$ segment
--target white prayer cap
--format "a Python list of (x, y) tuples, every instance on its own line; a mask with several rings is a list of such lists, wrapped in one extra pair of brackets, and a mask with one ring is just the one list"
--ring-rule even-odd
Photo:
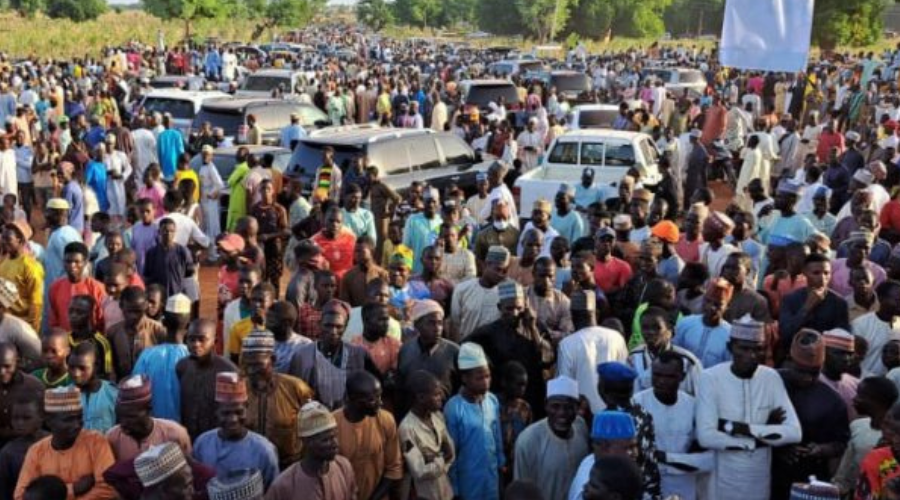
[(560, 376), (548, 381), (547, 386), (547, 398), (556, 397), (566, 397), (578, 400), (579, 398), (578, 383), (573, 379), (566, 376)]
[(870, 171), (866, 169), (859, 169), (853, 174), (853, 179), (867, 186), (871, 185), (874, 181), (874, 174)]
[(480, 345), (472, 342), (466, 342), (461, 345), (458, 354), (458, 364), (460, 370), (466, 370), (488, 366), (488, 362), (486, 354)]

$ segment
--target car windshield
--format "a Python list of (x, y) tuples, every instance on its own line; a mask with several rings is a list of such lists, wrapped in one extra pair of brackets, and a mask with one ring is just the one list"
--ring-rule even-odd
[[(326, 144), (309, 141), (301, 141), (293, 153), (291, 157), (287, 171), (291, 175), (295, 175), (299, 174), (305, 188), (312, 182), (316, 171), (322, 163), (323, 157), (323, 150)], [(332, 145), (335, 151), (334, 162), (342, 169), (362, 153), (363, 149), (353, 146)]]
[(590, 90), (590, 80), (585, 74), (574, 74), (570, 75), (551, 75), (551, 86), (556, 87), (557, 91), (577, 91), (581, 92)]
[(263, 76), (251, 75), (246, 78), (242, 87), (242, 90), (253, 91), (264, 91), (268, 92), (278, 88), (279, 85), (282, 85), (285, 91), (290, 91), (290, 79), (288, 78), (276, 76)]
[(520, 73), (523, 73), (531, 71), (540, 71), (544, 69), (544, 64), (540, 61), (519, 61), (519, 69)]
[(701, 72), (693, 70), (691, 71), (684, 71), (679, 74), (679, 83), (701, 83), (704, 77)]
[(504, 98), (507, 104), (518, 103), (519, 99), (515, 86), (511, 83), (500, 83), (496, 84), (482, 84), (474, 85), (470, 88), (466, 98), (466, 103), (486, 108), (490, 102), (499, 102), (500, 96)]
[(612, 110), (581, 110), (578, 114), (578, 122), (577, 124), (579, 128), (611, 128), (618, 115), (618, 110), (610, 109)]
[(144, 102), (143, 106), (145, 113), (149, 114), (156, 113), (163, 115), (167, 113), (176, 119), (193, 119), (195, 115), (194, 104), (190, 101), (178, 99), (155, 97), (147, 97)]
[(663, 81), (665, 83), (670, 83), (672, 71), (664, 69), (651, 69), (643, 72), (643, 76), (645, 79), (651, 76)]
[(240, 125), (244, 124), (244, 120), (243, 115), (237, 112), (226, 112), (218, 110), (202, 109), (195, 117), (191, 128), (194, 130), (199, 130), (204, 122), (210, 122), (213, 127), (222, 127), (226, 136), (236, 136)]

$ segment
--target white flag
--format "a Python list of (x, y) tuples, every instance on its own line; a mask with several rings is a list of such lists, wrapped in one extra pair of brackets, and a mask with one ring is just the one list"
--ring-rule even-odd
[(798, 72), (806, 68), (809, 51), (813, 16), (814, 0), (727, 0), (725, 8), (723, 28), (720, 46), (720, 61), (722, 65), (740, 69), (760, 70), (786, 72)]

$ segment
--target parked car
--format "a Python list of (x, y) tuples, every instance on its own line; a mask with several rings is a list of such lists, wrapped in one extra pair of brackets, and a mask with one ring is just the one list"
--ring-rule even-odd
[(658, 67), (652, 67), (643, 70), (641, 74), (643, 80), (649, 78), (662, 80), (666, 89), (671, 91), (679, 98), (685, 90), (687, 90), (692, 97), (698, 97), (702, 95), (707, 87), (707, 83), (706, 78), (701, 71), (696, 69), (680, 68)]
[(512, 112), (519, 110), (522, 106), (519, 100), (519, 96), (515, 86), (510, 80), (464, 80), (459, 85), (463, 106), (462, 116), (468, 120), (477, 111), (482, 114), (490, 112), (488, 105), (492, 102), (498, 103), (502, 96), (505, 100), (507, 111)]
[[(567, 116), (567, 130), (594, 129), (607, 129), (612, 128), (615, 121), (619, 114), (619, 110), (620, 104), (580, 104), (571, 108)], [(642, 101), (638, 100), (631, 100), (626, 102), (628, 102), (630, 110), (639, 110), (642, 106)]]
[(204, 122), (209, 121), (213, 127), (223, 127), (226, 137), (235, 138), (241, 125), (246, 124), (247, 115), (252, 114), (256, 117), (258, 125), (262, 131), (263, 143), (269, 145), (279, 145), (281, 130), (290, 123), (290, 115), (294, 113), (299, 115), (301, 125), (308, 130), (330, 125), (327, 115), (313, 105), (290, 100), (266, 98), (231, 98), (214, 100), (204, 103), (191, 126), (191, 132), (199, 130)]
[[(227, 183), (236, 166), (236, 154), (239, 147), (227, 147), (214, 149), (213, 161), (219, 174), (226, 185), (224, 192), (220, 197), (220, 212), (221, 226), (224, 232), (227, 215), (230, 193)], [(291, 151), (284, 148), (269, 146), (248, 145), (249, 153), (260, 158), (267, 154), (272, 154), (274, 158), (273, 168), (281, 172), (285, 171), (291, 156)], [(196, 154), (191, 161), (191, 166), (198, 174), (202, 163), (202, 154)]]
[(476, 173), (487, 169), (493, 159), (476, 153), (467, 143), (453, 134), (425, 129), (404, 129), (384, 128), (364, 125), (356, 126), (335, 127), (316, 132), (300, 142), (294, 152), (287, 169), (287, 175), (301, 179), (305, 195), (310, 195), (317, 169), (321, 166), (324, 148), (329, 145), (335, 150), (335, 163), (344, 170), (360, 155), (366, 155), (370, 165), (377, 167), (384, 182), (399, 192), (405, 192), (414, 180), (425, 181), (441, 190), (453, 183), (468, 193), (474, 193)]
[(502, 60), (488, 65), (487, 72), (492, 75), (496, 75), (506, 77), (532, 72), (536, 72), (546, 70), (546, 66), (541, 60), (524, 58), (512, 59)]
[(591, 102), (590, 94), (593, 88), (591, 79), (583, 72), (567, 70), (560, 70), (550, 72), (549, 87), (555, 87), (560, 101), (565, 101), (572, 103)]
[(276, 89), (281, 88), (285, 97), (294, 96), (301, 85), (301, 72), (288, 69), (278, 69), (266, 68), (257, 71), (246, 76), (242, 84), (238, 89), (236, 93), (236, 97), (271, 97)]
[(137, 110), (149, 113), (171, 114), (173, 121), (173, 127), (181, 131), (186, 136), (197, 113), (201, 110), (203, 103), (215, 99), (227, 99), (231, 97), (227, 94), (217, 91), (190, 91), (174, 88), (170, 89), (155, 90), (144, 96)]
[(521, 218), (528, 218), (534, 202), (541, 198), (550, 198), (556, 193), (561, 183), (579, 184), (584, 167), (589, 167), (594, 170), (596, 183), (612, 191), (629, 169), (634, 168), (641, 172), (643, 186), (652, 188), (661, 181), (658, 163), (660, 155), (651, 137), (647, 134), (603, 129), (592, 129), (567, 132), (553, 141), (548, 149), (548, 153), (542, 164), (520, 176), (515, 182), (513, 194), (517, 199)]

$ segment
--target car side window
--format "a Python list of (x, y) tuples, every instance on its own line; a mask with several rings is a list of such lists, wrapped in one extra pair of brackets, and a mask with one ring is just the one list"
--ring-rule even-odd
[(630, 143), (621, 143), (617, 144), (608, 144), (606, 150), (606, 165), (613, 166), (633, 166), (635, 163), (635, 155), (633, 147)]
[(396, 175), (409, 172), (410, 168), (410, 161), (407, 144), (400, 140), (398, 141), (391, 141), (370, 145), (368, 149), (368, 153), (369, 163), (379, 169), (380, 175)]
[(577, 152), (578, 144), (573, 142), (568, 142), (564, 143), (558, 142), (551, 151), (547, 161), (550, 163), (554, 163), (575, 164), (577, 161)]
[(437, 137), (447, 165), (465, 165), (473, 163), (474, 159), (472, 152), (461, 139), (455, 136), (450, 135), (442, 136)]
[(278, 129), (289, 123), (289, 110), (276, 106), (265, 106), (261, 107), (248, 109), (248, 114), (254, 114), (257, 120), (257, 124), (261, 130), (265, 130)]
[(426, 170), (440, 167), (441, 163), (433, 136), (417, 136), (404, 139), (401, 141), (406, 143), (410, 161), (408, 162), (414, 170)]
[(581, 150), (581, 164), (586, 166), (589, 165), (604, 165), (604, 152), (606, 149), (606, 144), (594, 142), (592, 143), (583, 143)]

